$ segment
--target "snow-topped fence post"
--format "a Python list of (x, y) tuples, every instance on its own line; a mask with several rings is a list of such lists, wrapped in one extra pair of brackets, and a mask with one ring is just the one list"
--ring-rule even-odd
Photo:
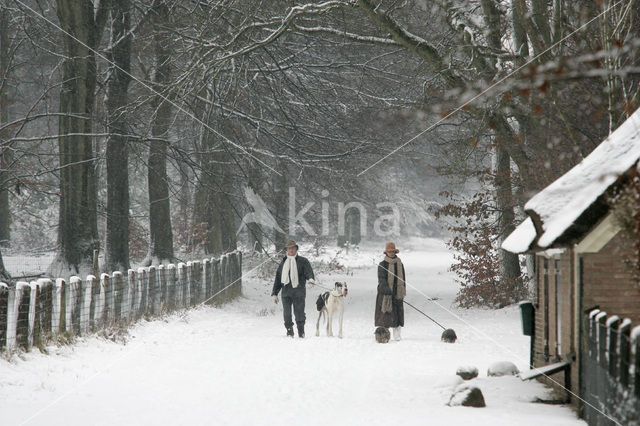
[(66, 330), (66, 306), (65, 302), (66, 298), (66, 289), (67, 285), (64, 279), (59, 278), (55, 280), (54, 288), (52, 314), (52, 334), (64, 333)]
[(7, 341), (7, 327), (8, 325), (7, 318), (9, 303), (8, 305), (9, 297), (9, 288), (6, 283), (0, 282), (0, 352), (6, 349)]
[(230, 289), (227, 287), (229, 283), (229, 263), (228, 254), (221, 255), (220, 261), (221, 283), (221, 288), (224, 290), (220, 296), (221, 301), (225, 301), (228, 300), (230, 293)]
[(583, 404), (584, 418), (589, 424), (609, 424), (612, 419), (619, 424), (628, 424), (637, 417), (636, 407), (640, 405), (640, 326), (632, 327), (632, 322), (627, 318), (622, 320), (616, 315), (608, 316), (606, 312), (595, 309), (587, 313), (584, 336), (586, 343), (583, 352), (583, 360), (580, 373), (583, 383), (582, 396), (586, 402)]
[(241, 293), (240, 283), (242, 255), (239, 251), (223, 255), (218, 259), (213, 258), (172, 265), (144, 268), (129, 270), (126, 278), (118, 270), (111, 275), (103, 274), (98, 278), (89, 274), (85, 280), (73, 275), (68, 282), (63, 279), (40, 279), (31, 283), (18, 282), (14, 287), (0, 282), (0, 350), (10, 352), (19, 346), (28, 350), (33, 346), (43, 347), (49, 339), (61, 334), (72, 335), (85, 335), (116, 323), (125, 324), (148, 315), (155, 315), (195, 306), (205, 301), (209, 303), (221, 303)]
[(36, 312), (36, 330), (34, 338), (34, 344), (40, 347), (51, 337), (53, 330), (54, 289), (53, 282), (49, 279), (44, 279), (42, 278), (37, 280), (38, 290), (38, 294)]
[(167, 289), (166, 304), (166, 310), (170, 312), (175, 310), (176, 306), (176, 268), (174, 264), (168, 264), (166, 271), (166, 285)]
[(105, 305), (104, 320), (106, 326), (112, 326), (115, 321), (115, 292), (114, 290), (112, 276), (107, 274), (103, 274), (101, 280), (104, 291), (105, 297)]
[(180, 309), (185, 307), (185, 300), (184, 298), (185, 288), (187, 284), (187, 265), (181, 262), (177, 264), (176, 298), (176, 309)]
[(113, 298), (114, 302), (114, 321), (118, 324), (122, 322), (123, 318), (123, 312), (125, 296), (124, 292), (125, 292), (123, 276), (120, 271), (115, 271), (112, 275), (113, 288), (114, 294)]
[(203, 289), (204, 287), (203, 301), (207, 301), (211, 295), (211, 278), (212, 280), (211, 273), (211, 259), (204, 259), (203, 262)]
[[(220, 263), (219, 259), (212, 258), (211, 285), (211, 292), (212, 292), (211, 296), (218, 293), (222, 287), (221, 284)], [(211, 304), (216, 304), (216, 298), (211, 298), (208, 303)]]
[(631, 321), (627, 319), (620, 325), (618, 332), (619, 340), (619, 366), (618, 371), (620, 383), (626, 388), (629, 384), (630, 355), (631, 351), (630, 341)]
[(30, 335), (31, 333), (29, 321), (30, 312), (31, 290), (30, 284), (26, 282), (17, 282), (16, 287), (19, 291), (19, 297), (17, 300), (18, 306), (16, 332), (16, 341), (18, 346), (29, 349)]
[(157, 286), (158, 282), (157, 277), (157, 268), (154, 266), (149, 266), (148, 271), (148, 303), (146, 313), (150, 315), (155, 315), (158, 304), (156, 300), (158, 296), (158, 291)]
[(635, 397), (638, 399), (638, 404), (635, 406), (640, 406), (640, 326), (636, 326), (631, 332), (631, 344), (633, 356), (632, 359), (632, 371), (634, 372), (633, 377), (633, 385)]
[(137, 280), (136, 271), (129, 268), (127, 276), (127, 290), (127, 297), (125, 301), (126, 313), (127, 322), (130, 322), (134, 320), (134, 308), (135, 300), (137, 292)]
[(202, 286), (203, 280), (202, 275), (202, 265), (200, 261), (192, 261), (192, 268), (191, 283), (190, 287), (191, 291), (191, 306), (195, 306), (202, 300)]
[(620, 318), (617, 316), (613, 316), (608, 319), (606, 324), (608, 332), (608, 347), (607, 351), (608, 355), (608, 368), (609, 374), (613, 377), (618, 378), (618, 361), (619, 357), (618, 346), (619, 343), (618, 338), (618, 330), (620, 323)]

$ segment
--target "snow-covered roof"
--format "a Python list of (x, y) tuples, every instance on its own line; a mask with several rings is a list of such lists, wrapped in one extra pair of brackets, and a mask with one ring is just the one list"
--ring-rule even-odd
[[(610, 135), (590, 154), (574, 167), (529, 200), (525, 205), (525, 211), (531, 216), (539, 217), (541, 229), (536, 245), (541, 248), (549, 248), (620, 176), (635, 165), (640, 157), (640, 109), (634, 112), (627, 120)], [(531, 239), (531, 218), (528, 218), (506, 239), (502, 246), (506, 250), (518, 253), (528, 250), (535, 236)]]
[(531, 218), (527, 218), (503, 241), (502, 248), (510, 252), (517, 253), (521, 253), (527, 251), (534, 240), (536, 236), (536, 231)]

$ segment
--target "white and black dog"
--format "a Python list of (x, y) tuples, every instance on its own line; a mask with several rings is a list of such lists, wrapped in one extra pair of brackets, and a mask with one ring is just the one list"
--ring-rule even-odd
[(321, 316), (326, 313), (327, 317), (327, 336), (333, 336), (332, 327), (332, 321), (335, 315), (337, 315), (339, 326), (338, 337), (342, 339), (342, 328), (344, 308), (344, 300), (343, 298), (347, 296), (348, 292), (347, 284), (344, 282), (336, 282), (334, 285), (334, 289), (318, 296), (316, 303), (317, 306), (318, 316), (316, 327), (316, 336), (319, 336), (319, 325)]

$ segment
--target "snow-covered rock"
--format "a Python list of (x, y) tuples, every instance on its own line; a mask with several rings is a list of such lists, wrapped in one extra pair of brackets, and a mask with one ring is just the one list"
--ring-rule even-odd
[(514, 363), (507, 361), (499, 361), (501, 362), (496, 362), (490, 365), (487, 372), (487, 376), (496, 376), (494, 377), (509, 375), (515, 375), (519, 374), (519, 370)]
[(465, 380), (470, 380), (478, 376), (478, 369), (474, 366), (461, 366), (457, 368), (456, 374)]
[(486, 407), (486, 405), (483, 394), (479, 388), (465, 383), (457, 387), (452, 395), (448, 404), (450, 406)]

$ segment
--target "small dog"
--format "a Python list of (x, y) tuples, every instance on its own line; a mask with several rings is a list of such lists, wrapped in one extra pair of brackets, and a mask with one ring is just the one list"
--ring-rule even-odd
[(441, 341), (448, 343), (453, 343), (457, 340), (457, 336), (454, 330), (452, 329), (447, 329), (442, 333), (441, 337)]
[(384, 327), (377, 327), (375, 331), (375, 337), (377, 342), (380, 343), (388, 343), (390, 339), (390, 333), (388, 329)]
[(316, 327), (316, 336), (319, 336), (319, 327), (320, 319), (326, 312), (327, 318), (327, 336), (333, 336), (332, 327), (332, 322), (335, 315), (338, 315), (338, 322), (339, 326), (338, 337), (342, 339), (342, 330), (344, 307), (344, 297), (346, 297), (348, 293), (347, 283), (343, 282), (336, 282), (332, 291), (319, 295), (316, 303), (318, 313), (319, 311)]

